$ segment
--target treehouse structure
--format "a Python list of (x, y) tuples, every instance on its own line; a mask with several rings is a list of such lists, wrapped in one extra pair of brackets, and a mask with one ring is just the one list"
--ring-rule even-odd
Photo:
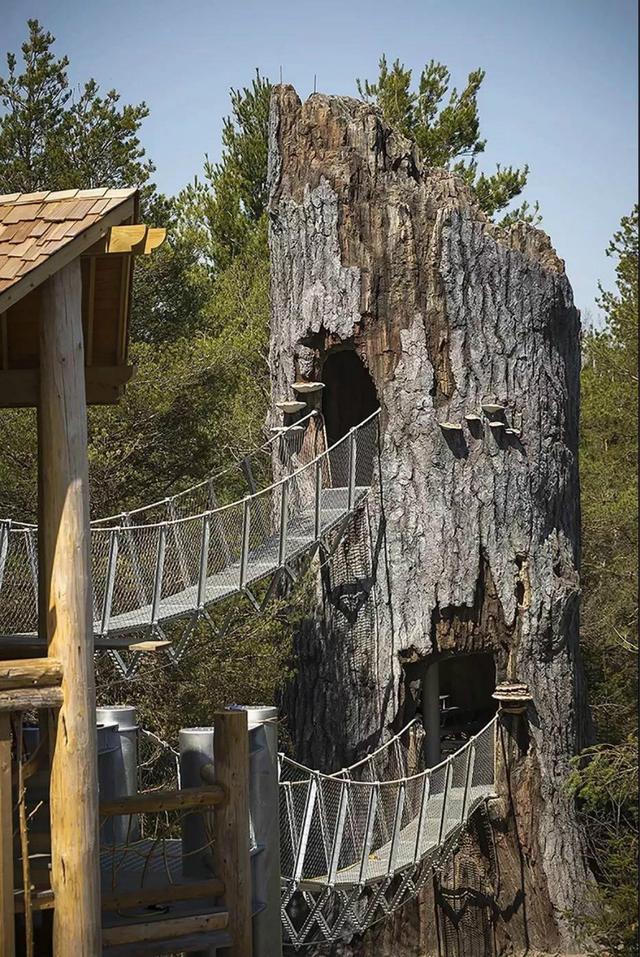
[(495, 853), (477, 820), (460, 853), (405, 920), (416, 931), (415, 943), (392, 921), (367, 937), (370, 954), (391, 955), (420, 941), (420, 952), (454, 954), (571, 950), (575, 943), (567, 914), (580, 906), (590, 880), (575, 809), (562, 784), (584, 739), (586, 713), (578, 649), (579, 484), (578, 475), (579, 318), (563, 265), (545, 233), (521, 223), (503, 230), (487, 220), (466, 184), (448, 171), (425, 168), (411, 143), (386, 124), (375, 107), (358, 100), (317, 94), (302, 103), (291, 86), (274, 90), (270, 120), (271, 371), (274, 395), (285, 400), (305, 382), (315, 386), (309, 398), (324, 417), (328, 442), (339, 440), (369, 411), (379, 407), (379, 444), (367, 469), (372, 486), (366, 504), (318, 575), (316, 614), (302, 625), (295, 638), (296, 675), (283, 702), (298, 760), (317, 768), (344, 767), (418, 712), (423, 716), (429, 765), (459, 750), (509, 698), (530, 717), (520, 731), (500, 739), (510, 776), (497, 782), (499, 798), (489, 804)]
[[(14, 957), (14, 910), (25, 912), (27, 957), (33, 955), (29, 916), (40, 907), (53, 910), (53, 957), (121, 957), (227, 949), (233, 957), (277, 957), (283, 941), (296, 951), (319, 945), (383, 957), (399, 953), (458, 955), (573, 951), (569, 914), (590, 879), (573, 806), (562, 785), (583, 733), (584, 706), (577, 648), (579, 527), (577, 455), (579, 320), (563, 265), (543, 233), (521, 224), (505, 231), (488, 222), (464, 183), (446, 171), (424, 169), (410, 144), (386, 125), (373, 107), (353, 100), (315, 95), (303, 104), (289, 86), (274, 90), (270, 120), (271, 394), (268, 442), (230, 467), (245, 495), (220, 507), (215, 474), (163, 501), (88, 523), (86, 402), (115, 402), (130, 374), (126, 346), (132, 258), (159, 245), (162, 233), (138, 224), (135, 193), (103, 190), (0, 198), (0, 405), (38, 408), (39, 525), (0, 521), (0, 957)], [(296, 670), (283, 698), (293, 754), (276, 758), (275, 709), (235, 709), (215, 717), (212, 728), (182, 729), (179, 749), (183, 788), (137, 792), (132, 709), (103, 710), (97, 736), (92, 651), (105, 649), (129, 677), (151, 645), (178, 660), (198, 621), (218, 627), (209, 610), (220, 602), (245, 600), (256, 614), (308, 569), (316, 573), (313, 609), (295, 633)], [(50, 815), (50, 888), (39, 887), (29, 846), (28, 780), (42, 771)], [(147, 831), (147, 815), (183, 814), (166, 832)], [(40, 714), (37, 741), (21, 720), (26, 710)], [(273, 482), (260, 487), (265, 456), (273, 467)], [(126, 753), (127, 774), (116, 774), (113, 755)]]
[[(40, 713), (41, 740), (40, 763), (50, 762), (51, 883), (55, 900), (54, 953), (98, 954), (100, 945), (100, 884), (98, 842), (98, 802), (93, 651), (90, 623), (91, 589), (88, 543), (89, 506), (86, 402), (115, 402), (131, 373), (126, 360), (132, 253), (159, 245), (165, 234), (137, 224), (138, 196), (135, 190), (91, 189), (0, 196), (0, 407), (36, 407), (38, 424), (38, 575), (39, 643), (47, 657), (11, 659), (10, 649), (4, 646), (0, 685), (0, 727), (2, 780), (0, 790), (2, 856), (0, 894), (3, 909), (0, 953), (12, 956), (14, 945), (13, 784), (17, 782), (18, 804), (25, 819), (24, 800), (20, 803), (24, 782), (22, 714), (31, 710)], [(24, 881), (22, 904), (30, 922), (31, 888), (27, 845), (21, 847)], [(11, 761), (13, 714), (17, 728), (15, 763)]]
[[(103, 922), (103, 906), (108, 912), (146, 903), (145, 894), (101, 896), (99, 815), (112, 822), (114, 815), (158, 811), (164, 814), (181, 807), (222, 805), (218, 846), (228, 859), (248, 860), (248, 809), (239, 789), (232, 809), (219, 782), (189, 792), (132, 795), (113, 806), (103, 799), (99, 808), (92, 618), (86, 404), (116, 402), (133, 371), (127, 360), (128, 328), (134, 255), (148, 254), (164, 240), (165, 231), (138, 223), (138, 193), (130, 189), (91, 189), (0, 196), (0, 407), (36, 407), (38, 426), (38, 536), (33, 561), (38, 600), (38, 630), (29, 641), (5, 640), (0, 650), (0, 955), (14, 957), (16, 946), (30, 957), (51, 952), (46, 925), (34, 942), (34, 912), (53, 914), (52, 943), (54, 957), (99, 957), (103, 953), (142, 953), (146, 941), (159, 948), (163, 935), (177, 939), (194, 930), (210, 932), (228, 926), (228, 913), (221, 907), (152, 928), (138, 920), (132, 930), (125, 920)], [(222, 717), (218, 733), (218, 780), (236, 772), (224, 759), (225, 743), (242, 762), (247, 747), (246, 714)], [(39, 834), (29, 830), (28, 819), (44, 804), (49, 816)], [(0, 550), (0, 577), (16, 575), (3, 538)], [(25, 713), (38, 714), (37, 740), (23, 722)], [(235, 908), (235, 940), (243, 947), (239, 908)], [(206, 892), (221, 894), (223, 883), (212, 880)], [(151, 896), (156, 903), (167, 897), (156, 887)], [(229, 815), (240, 814), (241, 827), (233, 827)], [(15, 933), (16, 913), (21, 914), (19, 941)], [(32, 800), (36, 778), (41, 800)], [(238, 836), (247, 846), (230, 847)], [(197, 896), (192, 887), (182, 898)]]

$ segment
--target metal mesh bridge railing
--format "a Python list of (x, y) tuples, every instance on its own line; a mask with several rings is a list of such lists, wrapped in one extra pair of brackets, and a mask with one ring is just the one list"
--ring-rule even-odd
[[(305, 450), (303, 433), (297, 433), (299, 446), (288, 453), (282, 467), (295, 467), (279, 481), (242, 499), (190, 515), (183, 514), (204, 495), (204, 484), (187, 496), (149, 507), (143, 514), (148, 520), (159, 507), (166, 507), (169, 516), (160, 521), (141, 521), (141, 513), (118, 517), (117, 523), (98, 522), (91, 525), (90, 546), (93, 593), (93, 629), (97, 645), (109, 648), (109, 639), (144, 633), (163, 638), (162, 625), (175, 619), (199, 617), (208, 607), (232, 595), (247, 593), (253, 584), (280, 572), (292, 560), (313, 548), (356, 509), (368, 492), (378, 440), (378, 413), (374, 414), (329, 448), (300, 465)], [(38, 620), (38, 528), (4, 521), (0, 525), (0, 635), (29, 638), (36, 636)]]
[(418, 724), (413, 723), (372, 756), (337, 774), (325, 775), (300, 765), (286, 756), (281, 757), (280, 795), (281, 865), (283, 890), (282, 915), (286, 938), (296, 949), (320, 941), (332, 943), (356, 932), (360, 933), (395, 910), (418, 892), (428, 873), (427, 865), (439, 856), (479, 805), (493, 793), (495, 718), (478, 734), (437, 767), (425, 768)]

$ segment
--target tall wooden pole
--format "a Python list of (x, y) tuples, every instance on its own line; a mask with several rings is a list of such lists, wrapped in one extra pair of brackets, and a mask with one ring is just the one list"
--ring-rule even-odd
[(228, 711), (217, 713), (214, 718), (214, 760), (216, 781), (225, 788), (227, 799), (214, 813), (214, 842), (213, 846), (215, 875), (223, 880), (225, 887), (225, 899), (229, 915), (229, 929), (233, 944), (227, 951), (228, 957), (252, 957), (252, 889), (249, 834), (249, 752), (247, 711)]
[(99, 957), (101, 951), (97, 757), (89, 547), (89, 508), (86, 407), (81, 301), (82, 297), (80, 262), (76, 260), (49, 279), (44, 289), (40, 325), (40, 403), (39, 418), (42, 485), (41, 523), (47, 636), (49, 655), (60, 660), (63, 670), (62, 690), (64, 698), (57, 723), (52, 757), (50, 805), (52, 841), (52, 882), (55, 898), (53, 943), (55, 957)]
[(0, 957), (15, 957), (13, 843), (13, 799), (11, 773), (12, 768), (11, 763), (12, 739), (9, 712), (0, 713)]

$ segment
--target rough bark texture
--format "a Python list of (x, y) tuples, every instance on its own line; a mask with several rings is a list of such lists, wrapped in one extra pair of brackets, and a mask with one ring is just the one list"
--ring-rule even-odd
[[(577, 456), (579, 375), (579, 317), (563, 267), (546, 234), (521, 224), (505, 232), (488, 222), (463, 182), (444, 170), (424, 169), (408, 141), (384, 124), (375, 108), (354, 100), (315, 95), (302, 104), (291, 87), (277, 87), (273, 95), (270, 136), (272, 303), (271, 364), (274, 399), (289, 395), (295, 379), (322, 379), (322, 366), (331, 349), (353, 347), (372, 374), (382, 411), (379, 471), (366, 512), (355, 518), (350, 534), (318, 578), (317, 607), (296, 638), (297, 676), (284, 703), (299, 759), (320, 768), (344, 764), (411, 713), (405, 665), (444, 652), (493, 651), (499, 680), (512, 677), (528, 683), (533, 697), (526, 740), (512, 759), (508, 790), (492, 810), (496, 861), (490, 908), (493, 950), (446, 949), (463, 954), (575, 949), (567, 913), (579, 904), (589, 877), (571, 802), (563, 790), (570, 759), (582, 742), (586, 720), (577, 654), (579, 597), (579, 494)], [(440, 952), (429, 895), (360, 946), (358, 953), (421, 955)], [(449, 439), (438, 423), (462, 421), (485, 401), (504, 404), (506, 421), (522, 430), (521, 438), (484, 424)], [(442, 911), (442, 888), (433, 889)]]

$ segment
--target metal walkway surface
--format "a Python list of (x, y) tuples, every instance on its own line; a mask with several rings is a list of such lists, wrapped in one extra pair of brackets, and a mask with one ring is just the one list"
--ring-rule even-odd
[(363, 762), (332, 775), (321, 774), (281, 755), (280, 812), (283, 926), (289, 943), (297, 949), (319, 942), (331, 943), (365, 929), (389, 914), (418, 892), (430, 867), (425, 867), (443, 854), (480, 805), (494, 794), (494, 743), (496, 718), (442, 763), (432, 768), (424, 767), (424, 747), (410, 733), (422, 728), (416, 721)]
[[(368, 492), (377, 446), (378, 416), (376, 412), (335, 444), (268, 487), (233, 503), (184, 516), (190, 502), (202, 502), (198, 496), (207, 483), (196, 486), (197, 494), (175, 496), (167, 507), (171, 519), (141, 522), (141, 518), (155, 518), (162, 503), (116, 519), (114, 526), (108, 520), (92, 523), (90, 535), (94, 614), (93, 627), (96, 647), (118, 648), (139, 642), (140, 637), (164, 638), (163, 625), (178, 619), (195, 619), (212, 605), (230, 596), (250, 593), (251, 586), (286, 569), (287, 564), (315, 548), (359, 507)], [(0, 636), (5, 640), (37, 642), (38, 547), (36, 526), (0, 522)]]

